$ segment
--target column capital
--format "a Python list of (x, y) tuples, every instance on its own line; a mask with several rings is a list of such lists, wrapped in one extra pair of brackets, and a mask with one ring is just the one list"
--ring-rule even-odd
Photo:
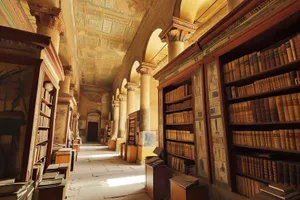
[(112, 107), (119, 107), (120, 103), (119, 100), (114, 100), (112, 105), (114, 106)]
[(128, 91), (135, 91), (137, 89), (138, 85), (136, 83), (132, 82), (128, 82), (125, 86), (125, 87), (127, 90)]
[(43, 5), (29, 1), (28, 4), (30, 8), (31, 15), (35, 16), (37, 24), (37, 26), (43, 26), (47, 27), (51, 29), (55, 29), (56, 30), (61, 34), (64, 32), (65, 26), (62, 15), (61, 10), (61, 8), (53, 7), (47, 7)]
[(141, 74), (146, 74), (151, 75), (153, 70), (156, 68), (156, 65), (146, 62), (142, 62), (140, 66), (138, 67), (136, 71)]
[(119, 94), (118, 97), (119, 101), (126, 101), (127, 99), (127, 94)]
[(197, 25), (191, 23), (176, 17), (173, 17), (170, 23), (164, 31), (163, 30), (159, 36), (163, 42), (168, 42), (168, 43), (172, 42), (177, 41), (185, 42), (197, 29)]

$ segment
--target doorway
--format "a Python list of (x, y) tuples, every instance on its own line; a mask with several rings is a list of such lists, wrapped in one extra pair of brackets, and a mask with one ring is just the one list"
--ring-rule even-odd
[(88, 136), (87, 140), (90, 142), (97, 142), (98, 140), (98, 122), (88, 122)]

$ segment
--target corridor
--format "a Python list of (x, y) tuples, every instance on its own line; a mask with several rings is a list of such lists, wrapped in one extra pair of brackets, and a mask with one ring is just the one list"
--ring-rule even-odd
[(116, 152), (107, 150), (108, 147), (97, 144), (83, 144), (80, 148), (78, 159), (75, 165), (75, 168), (71, 175), (69, 183), (69, 189), (67, 193), (67, 200), (111, 200), (109, 199), (117, 200), (151, 200), (146, 194), (144, 188), (144, 184), (145, 177), (144, 166), (141, 166), (133, 164), (129, 164), (122, 159), (120, 157)]

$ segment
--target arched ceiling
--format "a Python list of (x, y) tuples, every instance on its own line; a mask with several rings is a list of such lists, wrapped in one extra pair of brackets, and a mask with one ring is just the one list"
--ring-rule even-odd
[(130, 45), (142, 19), (149, 8), (153, 0), (74, 0), (74, 4), (77, 42), (78, 50), (79, 66), (81, 73), (81, 84), (104, 85), (110, 85), (118, 72), (124, 56)]

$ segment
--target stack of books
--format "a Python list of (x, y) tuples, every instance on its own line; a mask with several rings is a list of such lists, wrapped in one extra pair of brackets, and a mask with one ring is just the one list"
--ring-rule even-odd
[(32, 198), (34, 188), (33, 185), (33, 181), (24, 182), (16, 183), (11, 183), (1, 184), (1, 180), (0, 182), (0, 200), (31, 200)]
[(299, 200), (300, 198), (300, 192), (291, 187), (285, 185), (279, 184), (271, 184), (268, 186), (264, 187), (260, 189), (261, 192), (257, 195), (254, 197), (250, 199), (252, 200)]
[(43, 175), (42, 180), (39, 185), (39, 189), (47, 187), (57, 187), (55, 186), (60, 185), (64, 183), (64, 179), (65, 175), (63, 174), (58, 173), (60, 172), (47, 172)]

